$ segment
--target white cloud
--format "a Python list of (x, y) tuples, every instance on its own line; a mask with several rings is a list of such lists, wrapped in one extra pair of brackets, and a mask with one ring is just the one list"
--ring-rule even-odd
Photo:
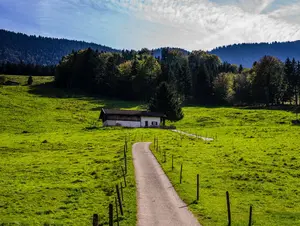
[(265, 9), (269, 7), (275, 0), (238, 0), (238, 3), (241, 8), (246, 12), (248, 12), (258, 14), (262, 13)]
[(300, 24), (300, 1), (297, 3), (283, 6), (267, 14), (272, 18), (279, 19), (296, 24)]
[[(289, 0), (290, 4), (285, 0), (152, 0), (29, 0), (24, 4), (16, 0), (0, 0), (0, 8), (4, 5), (4, 14), (0, 15), (0, 26), (8, 29), (13, 26), (23, 32), (35, 30), (36, 34), (88, 40), (118, 48), (132, 48), (136, 49), (144, 47), (151, 48), (165, 46), (172, 46), (185, 48), (190, 50), (197, 49), (210, 49), (218, 46), (236, 43), (253, 42), (289, 41), (300, 39), (300, 0)], [(28, 16), (24, 17), (23, 12), (31, 12)]]
[[(121, 0), (117, 1), (112, 1), (115, 7), (119, 10), (126, 10), (140, 19), (146, 20), (171, 27), (171, 33), (167, 34), (161, 33), (157, 38), (161, 39), (162, 44), (166, 42), (162, 39), (169, 41), (169, 45), (176, 44), (176, 46), (191, 49), (210, 49), (220, 45), (247, 42), (263, 42), (280, 41), (295, 40), (300, 38), (300, 21), (296, 24), (290, 23), (282, 18), (289, 10), (281, 8), (274, 12), (269, 14), (263, 14), (264, 10), (271, 5), (274, 0), (238, 0), (238, 4), (219, 5), (206, 0), (184, 0), (180, 1), (174, 0), (144, 0), (143, 5), (140, 1), (130, 0)], [(176, 36), (176, 40), (172, 39)]]

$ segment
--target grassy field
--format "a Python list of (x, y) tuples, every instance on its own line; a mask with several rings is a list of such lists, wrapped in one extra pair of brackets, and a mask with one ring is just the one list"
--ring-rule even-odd
[[(95, 98), (83, 97), (64, 97), (63, 93), (58, 90), (44, 90), (43, 96), (39, 94), (39, 86), (8, 86), (0, 88), (0, 134), (1, 138), (0, 149), (0, 225), (91, 225), (92, 215), (97, 212), (100, 216), (100, 224), (108, 225), (108, 204), (114, 200), (115, 194), (115, 185), (122, 181), (121, 172), (121, 165), (123, 165), (123, 153), (124, 137), (128, 131), (123, 129), (102, 129), (98, 119), (100, 112), (98, 108), (107, 104)], [(135, 186), (133, 170), (133, 166), (129, 160), (128, 185), (124, 190), (124, 205), (125, 215), (122, 219), (122, 225), (135, 225), (136, 219)], [(34, 77), (35, 85), (53, 80), (48, 77)], [(13, 80), (25, 84), (27, 77), (8, 76)], [(126, 107), (126, 103), (110, 101), (110, 105), (116, 104)], [(60, 97), (55, 99), (51, 96), (56, 95)], [(131, 158), (130, 150), (127, 157)]]
[[(205, 136), (213, 137), (217, 140), (209, 143), (185, 137), (181, 140), (180, 135), (159, 136), (160, 152), (154, 152), (180, 195), (198, 217), (203, 225), (226, 225), (227, 217), (225, 192), (229, 191), (231, 199), (232, 219), (232, 225), (247, 225), (249, 213), (249, 206), (253, 204), (254, 225), (300, 225), (300, 194), (299, 127), (291, 125), (291, 120), (295, 118), (293, 113), (281, 111), (236, 109), (228, 108), (208, 108), (191, 107), (183, 109), (186, 115), (185, 119), (176, 124), (178, 128), (184, 131)], [(200, 200), (198, 204), (193, 204), (196, 198), (196, 176), (199, 172), (200, 176), (200, 185), (201, 189)], [(181, 162), (183, 166), (183, 183), (179, 185), (179, 172)], [(170, 159), (173, 154), (176, 168), (172, 172)], [(167, 162), (162, 164), (164, 150), (167, 155)]]
[[(250, 205), (253, 205), (253, 213), (254, 225), (300, 225), (300, 192), (299, 127), (291, 125), (291, 120), (295, 118), (294, 114), (286, 111), (225, 108), (184, 107), (185, 119), (176, 123), (177, 129), (196, 134), (216, 138), (211, 142), (206, 142), (168, 131), (152, 129), (104, 129), (97, 120), (101, 106), (111, 107), (134, 108), (140, 107), (139, 103), (129, 103), (117, 101), (104, 101), (99, 98), (82, 96), (74, 96), (60, 90), (56, 90), (45, 85), (31, 86), (0, 87), (0, 133), (1, 137), (0, 152), (0, 224), (10, 223), (34, 225), (48, 224), (55, 225), (90, 225), (92, 213), (100, 213), (101, 224), (107, 224), (108, 203), (112, 202), (115, 195), (113, 191), (115, 184), (121, 182), (122, 148), (125, 134), (130, 136), (130, 142), (153, 141), (154, 136), (158, 137), (160, 149), (154, 152), (179, 194), (204, 226), (222, 226), (227, 224), (227, 216), (225, 192), (229, 191), (231, 200), (232, 218), (232, 225), (247, 225)], [(125, 191), (125, 215), (120, 225), (135, 225), (136, 215), (133, 169), (130, 161), (128, 180), (130, 185)], [(196, 176), (200, 173), (200, 201), (195, 204), (196, 192)], [(181, 162), (183, 166), (183, 183), (179, 185), (179, 172)], [(27, 77), (10, 77), (24, 84)], [(51, 81), (51, 78), (33, 79), (39, 83)], [(171, 169), (171, 155), (173, 155), (175, 170)], [(166, 152), (167, 162), (163, 162), (162, 152)]]

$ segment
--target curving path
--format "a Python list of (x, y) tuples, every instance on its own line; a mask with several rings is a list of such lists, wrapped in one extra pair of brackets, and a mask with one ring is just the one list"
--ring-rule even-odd
[(213, 141), (214, 139), (213, 138), (209, 138), (200, 136), (193, 134), (188, 133), (178, 130), (173, 130), (171, 131), (176, 132), (187, 136), (194, 137), (199, 139), (199, 138), (205, 141)]
[(137, 187), (137, 203), (138, 207), (137, 222), (137, 226), (201, 226), (191, 212), (187, 208), (185, 203), (179, 198), (175, 190), (159, 164), (149, 148), (150, 143), (135, 143), (132, 150), (135, 170), (135, 176)]

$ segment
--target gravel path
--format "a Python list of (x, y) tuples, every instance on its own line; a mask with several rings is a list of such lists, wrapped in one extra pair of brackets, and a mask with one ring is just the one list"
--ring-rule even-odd
[(190, 134), (179, 130), (173, 130), (171, 131), (176, 132), (187, 136), (199, 138), (204, 140), (205, 141), (213, 141), (214, 139), (213, 138), (209, 138), (200, 136), (194, 134)]
[(133, 159), (135, 170), (135, 176), (137, 187), (137, 206), (138, 204), (137, 226), (201, 226), (196, 219), (188, 209), (186, 205), (178, 196), (175, 190), (159, 164), (149, 148), (150, 143), (137, 143), (133, 145)]

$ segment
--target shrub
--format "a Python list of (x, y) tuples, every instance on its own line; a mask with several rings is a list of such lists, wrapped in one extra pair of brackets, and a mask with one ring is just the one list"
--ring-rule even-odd
[(5, 83), (6, 79), (6, 77), (4, 76), (0, 76), (0, 85), (3, 85)]
[(32, 85), (33, 81), (33, 80), (32, 76), (29, 76), (28, 78), (27, 85)]

